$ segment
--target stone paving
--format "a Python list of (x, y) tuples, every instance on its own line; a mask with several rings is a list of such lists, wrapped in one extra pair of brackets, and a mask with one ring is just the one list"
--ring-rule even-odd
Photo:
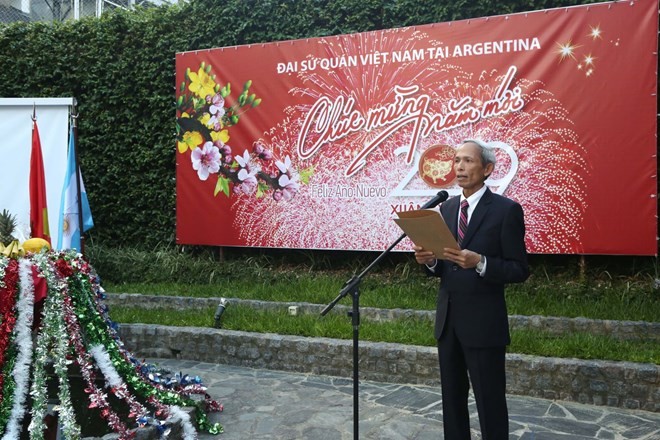
[[(274, 439), (346, 440), (354, 438), (353, 425), (353, 384), (350, 379), (304, 374), (168, 359), (148, 359), (164, 368), (200, 376), (212, 396), (225, 406), (223, 413), (211, 415), (211, 420), (223, 423), (225, 432), (218, 436), (200, 433), (200, 440), (251, 440)], [(660, 414), (615, 408), (508, 395), (510, 419), (510, 440), (585, 440), (589, 439), (618, 440), (660, 440)], [(442, 439), (442, 408), (439, 388), (360, 381), (359, 388), (359, 439), (413, 440)], [(480, 439), (476, 408), (471, 398), (473, 439)]]

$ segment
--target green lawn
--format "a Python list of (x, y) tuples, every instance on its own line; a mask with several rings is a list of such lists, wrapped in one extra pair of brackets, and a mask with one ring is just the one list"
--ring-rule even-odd
[[(660, 322), (660, 294), (656, 291), (626, 291), (624, 287), (617, 288), (614, 284), (604, 285), (599, 288), (582, 286), (565, 283), (561, 286), (559, 281), (549, 282), (532, 278), (526, 284), (509, 286), (507, 290), (508, 314), (578, 317), (605, 319)], [(343, 275), (320, 273), (295, 273), (283, 272), (280, 277), (272, 276), (236, 280), (228, 279), (226, 283), (210, 284), (151, 283), (103, 284), (108, 292), (116, 292), (199, 297), (226, 297), (281, 302), (306, 302), (326, 305), (336, 297), (350, 274)], [(396, 280), (391, 276), (378, 274), (360, 285), (360, 307), (396, 308), (420, 310), (434, 310), (438, 279), (419, 276)], [(346, 298), (342, 304), (350, 305), (352, 299)]]

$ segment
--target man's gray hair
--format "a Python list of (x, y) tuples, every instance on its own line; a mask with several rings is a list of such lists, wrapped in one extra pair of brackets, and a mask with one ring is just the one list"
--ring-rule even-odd
[(463, 143), (469, 143), (467, 142), (473, 143), (480, 147), (481, 151), (481, 156), (483, 167), (490, 163), (494, 165), (496, 164), (496, 156), (494, 150), (489, 143), (479, 139), (468, 139), (463, 141)]

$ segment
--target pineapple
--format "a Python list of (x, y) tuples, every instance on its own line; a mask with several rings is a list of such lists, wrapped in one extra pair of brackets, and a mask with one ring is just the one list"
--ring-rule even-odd
[(4, 208), (0, 214), (0, 243), (7, 244), (11, 242), (15, 239), (13, 235), (14, 231), (16, 227), (16, 217), (12, 215)]

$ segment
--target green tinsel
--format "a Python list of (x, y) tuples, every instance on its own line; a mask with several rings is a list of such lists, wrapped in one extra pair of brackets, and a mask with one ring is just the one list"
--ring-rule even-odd
[(196, 407), (196, 420), (199, 428), (207, 431), (212, 434), (217, 434), (223, 431), (220, 423), (210, 424), (207, 413), (200, 407), (205, 403), (184, 397), (173, 391), (160, 390), (153, 385), (147, 382), (138, 374), (134, 365), (123, 356), (115, 340), (108, 331), (108, 325), (96, 308), (96, 301), (92, 287), (88, 279), (80, 274), (76, 274), (69, 279), (69, 294), (72, 299), (78, 319), (87, 337), (85, 343), (87, 347), (97, 344), (102, 344), (106, 349), (114, 367), (138, 396), (146, 400), (153, 396), (160, 402), (167, 405), (172, 405)]
[(70, 393), (70, 388), (68, 378), (68, 364), (67, 357), (69, 346), (69, 340), (63, 316), (61, 305), (63, 301), (60, 294), (56, 301), (59, 306), (59, 314), (57, 314), (56, 326), (54, 334), (60, 335), (56, 340), (53, 352), (54, 354), (54, 369), (59, 381), (58, 397), (60, 404), (60, 409), (59, 413), (63, 428), (64, 437), (69, 440), (75, 440), (80, 438), (81, 434), (80, 426), (76, 423), (75, 414), (71, 400)]
[(12, 374), (18, 352), (15, 346), (11, 343), (7, 350), (7, 354), (5, 363), (2, 369), (2, 374), (4, 378), (2, 393), (2, 400), (0, 403), (0, 432), (4, 432), (5, 428), (6, 428), (13, 405), (15, 386), (15, 382)]
[(65, 438), (75, 440), (81, 437), (80, 426), (76, 423), (74, 411), (70, 396), (70, 389), (68, 380), (67, 355), (69, 351), (69, 340), (63, 316), (63, 292), (66, 288), (66, 280), (61, 280), (55, 273), (55, 268), (46, 254), (37, 254), (33, 257), (35, 264), (39, 267), (41, 274), (46, 280), (48, 292), (42, 313), (42, 325), (39, 330), (38, 343), (43, 344), (38, 349), (37, 354), (44, 357), (38, 361), (43, 364), (33, 371), (33, 390), (36, 382), (38, 387), (33, 406), (32, 420), (30, 426), (36, 428), (30, 430), (30, 439), (39, 440), (43, 439), (43, 418), (45, 414), (46, 406), (45, 363), (47, 358), (51, 359), (58, 381), (59, 417)]
[[(31, 422), (29, 426), (30, 436), (32, 440), (43, 440), (43, 432), (45, 428), (44, 418), (46, 414), (47, 406), (47, 389), (45, 365), (48, 359), (48, 347), (53, 336), (50, 332), (44, 331), (40, 331), (37, 337), (34, 353), (33, 361), (32, 380), (30, 393), (32, 397)], [(52, 307), (52, 299), (47, 297), (44, 303), (43, 316), (43, 326), (45, 326), (48, 319), (49, 311)]]

